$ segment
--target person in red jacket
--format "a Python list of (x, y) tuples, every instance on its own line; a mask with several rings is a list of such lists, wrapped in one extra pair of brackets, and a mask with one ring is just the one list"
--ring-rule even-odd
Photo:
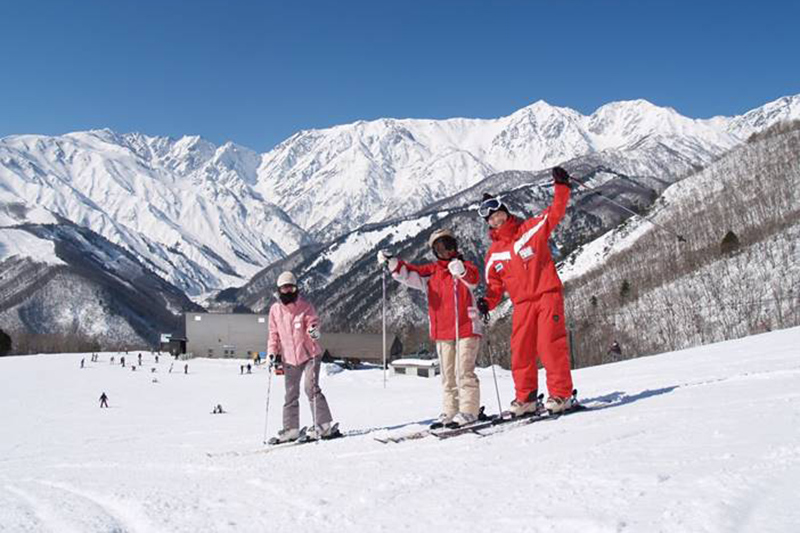
[(510, 214), (499, 198), (485, 194), (478, 213), (489, 223), (492, 243), (485, 258), (486, 296), (478, 301), (479, 312), (485, 316), (500, 303), (504, 293), (508, 293), (513, 305), (511, 344), (511, 365), (515, 388), (515, 397), (509, 410), (516, 416), (538, 410), (538, 375), (537, 358), (541, 360), (545, 369), (549, 396), (545, 404), (546, 409), (554, 414), (573, 408), (573, 388), (564, 315), (563, 287), (556, 270), (548, 244), (548, 238), (565, 213), (570, 193), (570, 176), (562, 167), (555, 167), (552, 172), (554, 180), (554, 199), (552, 204), (541, 213), (524, 221)]
[(384, 250), (378, 252), (379, 265), (386, 264), (394, 279), (408, 286), (427, 293), (431, 340), (435, 341), (441, 367), (443, 391), (443, 410), (434, 425), (463, 425), (477, 420), (480, 408), (480, 396), (479, 381), (474, 371), (480, 345), (481, 323), (473, 292), (480, 280), (479, 270), (472, 262), (464, 261), (458, 250), (457, 241), (450, 231), (441, 228), (430, 235), (429, 244), (436, 258), (435, 262), (418, 265), (399, 260)]

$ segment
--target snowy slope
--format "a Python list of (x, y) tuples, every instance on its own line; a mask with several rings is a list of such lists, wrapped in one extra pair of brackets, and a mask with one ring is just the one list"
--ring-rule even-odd
[[(704, 347), (577, 371), (574, 377), (586, 404), (600, 409), (483, 438), (472, 435), (438, 442), (432, 438), (395, 445), (379, 444), (369, 435), (258, 454), (263, 436), (266, 370), (258, 367), (254, 375), (239, 376), (238, 361), (192, 360), (185, 376), (181, 365), (164, 358), (157, 365), (147, 352), (144, 367), (135, 372), (108, 364), (109, 354), (79, 370), (80, 355), (0, 358), (0, 389), (4, 392), (3, 426), (0, 443), (0, 531), (161, 532), (176, 531), (407, 531), (676, 532), (793, 532), (800, 521), (800, 423), (800, 327)], [(345, 429), (389, 426), (430, 419), (439, 409), (439, 380), (394, 376), (383, 390), (380, 369), (324, 374), (322, 384), (336, 417)], [(278, 430), (283, 383), (274, 379), (269, 414), (269, 433)], [(480, 369), (482, 395), (489, 410), (496, 410), (490, 369)], [(507, 371), (498, 372), (502, 400), (509, 401), (512, 385)], [(99, 410), (97, 399), (103, 390), (110, 396), (111, 409)], [(229, 413), (211, 416), (210, 409), (220, 402)]]

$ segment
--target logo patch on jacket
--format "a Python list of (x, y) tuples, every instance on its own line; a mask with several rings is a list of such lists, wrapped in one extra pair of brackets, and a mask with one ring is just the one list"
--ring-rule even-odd
[(522, 259), (526, 261), (530, 259), (531, 259), (534, 254), (534, 253), (533, 249), (529, 246), (525, 246), (524, 248), (520, 249), (518, 254)]
[(503, 263), (498, 262), (498, 263), (495, 264), (494, 268), (496, 272), (500, 273), (503, 269), (504, 268)]

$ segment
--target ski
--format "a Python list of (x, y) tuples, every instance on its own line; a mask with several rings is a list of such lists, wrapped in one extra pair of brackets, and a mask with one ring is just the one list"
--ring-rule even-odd
[(460, 426), (433, 425), (415, 432), (394, 436), (375, 436), (373, 439), (384, 444), (404, 442), (405, 441), (422, 439), (432, 435), (438, 436), (453, 433), (467, 432), (491, 423), (495, 419), (497, 415), (483, 418), (471, 423)]
[[(494, 415), (484, 418), (473, 423), (453, 428), (444, 427), (440, 428), (429, 428), (414, 433), (392, 437), (374, 438), (384, 444), (404, 442), (410, 440), (417, 440), (432, 436), (442, 440), (468, 434), (474, 434), (480, 436), (486, 436), (521, 426), (545, 420), (555, 420), (563, 416), (591, 409), (579, 403), (576, 398), (574, 405), (568, 410), (558, 413), (551, 413), (545, 410), (543, 406), (537, 411), (516, 416), (506, 410), (499, 415)], [(573, 397), (577, 397), (577, 391), (573, 391)], [(492, 430), (497, 427), (503, 429)]]
[(506, 418), (497, 420), (494, 424), (485, 424), (478, 427), (473, 427), (463, 428), (465, 431), (453, 431), (435, 435), (441, 439), (445, 439), (465, 434), (473, 434), (484, 437), (503, 432), (519, 427), (543, 421), (553, 421), (573, 413), (590, 410), (590, 408), (578, 404), (570, 409), (561, 413), (553, 414), (547, 412), (525, 415), (518, 417)]
[(414, 422), (398, 426), (383, 426), (343, 431), (338, 430), (338, 422), (336, 425), (337, 429), (336, 434), (330, 437), (316, 439), (307, 434), (307, 428), (301, 428), (301, 438), (295, 441), (273, 444), (265, 443), (266, 447), (254, 450), (236, 451), (206, 452), (207, 456), (212, 458), (221, 457), (229, 457), (248, 456), (258, 454), (268, 453), (282, 449), (294, 447), (299, 445), (351, 437), (361, 436), (376, 432), (395, 429), (409, 425), (419, 424), (419, 422)]
[(493, 415), (489, 416), (485, 414), (485, 406), (480, 406), (477, 420), (468, 424), (460, 426), (452, 422), (447, 423), (435, 422), (420, 430), (414, 432), (399, 435), (375, 436), (373, 439), (384, 444), (400, 442), (407, 440), (414, 440), (424, 438), (436, 432), (447, 431), (470, 427), (495, 419), (497, 415)]

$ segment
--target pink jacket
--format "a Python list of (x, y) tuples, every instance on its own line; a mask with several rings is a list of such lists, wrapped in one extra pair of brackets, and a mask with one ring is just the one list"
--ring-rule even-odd
[(272, 305), (269, 312), (268, 353), (273, 354), (281, 354), (283, 363), (296, 366), (322, 354), (322, 349), (317, 341), (311, 338), (308, 333), (309, 328), (313, 326), (319, 327), (319, 319), (313, 306), (301, 297), (298, 297), (297, 302), (286, 305), (278, 301)]

